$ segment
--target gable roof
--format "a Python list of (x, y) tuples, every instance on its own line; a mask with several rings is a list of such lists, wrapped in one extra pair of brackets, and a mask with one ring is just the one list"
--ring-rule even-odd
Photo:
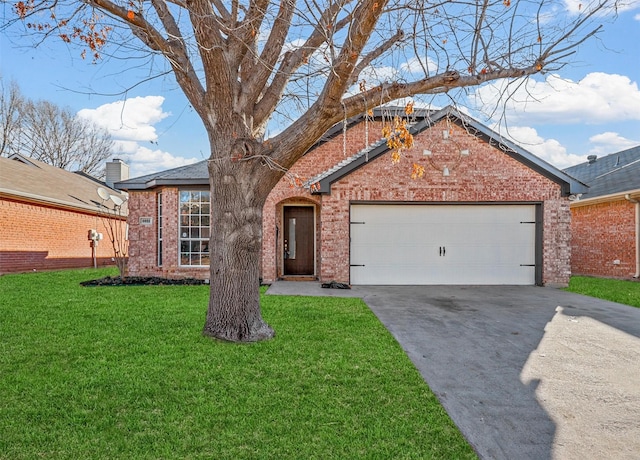
[[(502, 137), (487, 127), (468, 116), (463, 114), (450, 105), (426, 117), (409, 128), (410, 132), (414, 136), (425, 130), (430, 128), (436, 123), (446, 118), (465, 128), (470, 134), (478, 136), (491, 145), (501, 150), (508, 155), (556, 183), (561, 185), (563, 195), (567, 196), (573, 194), (584, 193), (587, 189), (586, 185), (510, 141)], [(318, 175), (309, 181), (308, 184), (319, 184), (315, 193), (324, 194), (330, 193), (331, 184), (363, 166), (372, 160), (386, 153), (389, 149), (385, 139), (381, 139), (330, 169)]]
[[(139, 177), (133, 178), (115, 183), (115, 187), (121, 190), (146, 190), (161, 186), (208, 186), (209, 180), (207, 165), (207, 159), (199, 162)], [(311, 147), (307, 153), (342, 133), (346, 125), (346, 129), (365, 120), (369, 115), (361, 114), (338, 123), (331, 128)], [(405, 107), (389, 106), (374, 108), (371, 118), (391, 117), (397, 114), (404, 114)], [(416, 108), (414, 113), (416, 118), (423, 118), (434, 111), (427, 109), (420, 109)]]
[[(89, 175), (70, 172), (18, 154), (14, 154), (10, 158), (0, 157), (0, 196), (53, 205), (57, 207), (87, 211), (97, 213), (102, 206), (103, 201), (96, 192), (100, 186), (105, 189), (111, 194), (124, 198), (123, 193), (110, 188), (103, 182)], [(108, 206), (110, 202), (103, 204)]]
[(602, 158), (591, 157), (589, 161), (565, 169), (566, 173), (588, 184), (590, 189), (582, 195), (581, 199), (587, 199), (624, 193), (635, 193), (640, 192), (640, 145), (629, 149), (608, 155)]
[[(499, 135), (472, 118), (462, 114), (451, 106), (437, 111), (422, 109), (415, 114), (416, 121), (409, 130), (415, 135), (431, 127), (440, 120), (447, 118), (463, 126), (471, 133), (484, 139), (492, 145), (539, 173), (562, 186), (563, 195), (583, 193), (587, 190), (586, 185)], [(178, 186), (203, 186), (209, 184), (207, 164), (207, 159), (196, 163), (119, 182), (113, 186), (121, 190), (146, 190), (165, 185)], [(385, 139), (380, 139), (361, 151), (337, 164), (306, 182), (305, 187), (310, 188), (311, 184), (318, 184), (320, 188), (313, 190), (314, 194), (329, 194), (332, 183), (347, 175), (388, 151)], [(342, 121), (330, 129), (312, 149), (342, 132), (344, 127)], [(404, 114), (404, 108), (390, 107), (382, 107), (374, 111), (374, 117), (392, 114), (400, 111)], [(364, 120), (364, 115), (346, 120), (347, 127)]]

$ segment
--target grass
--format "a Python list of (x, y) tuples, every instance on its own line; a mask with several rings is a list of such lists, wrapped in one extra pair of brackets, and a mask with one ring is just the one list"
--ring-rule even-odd
[(576, 276), (572, 276), (567, 290), (573, 292), (624, 304), (640, 308), (640, 282), (634, 281), (599, 278)]
[(263, 296), (264, 317), (277, 331), (276, 339), (258, 344), (236, 345), (213, 341), (201, 335), (208, 294), (208, 286), (80, 287), (81, 281), (114, 274), (106, 269), (1, 276), (0, 283), (0, 459), (199, 459), (286, 459), (369, 458), (380, 459), (477, 458), (402, 350), (360, 299)]

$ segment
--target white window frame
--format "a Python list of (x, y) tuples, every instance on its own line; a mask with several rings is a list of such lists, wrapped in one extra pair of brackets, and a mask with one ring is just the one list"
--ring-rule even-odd
[(158, 267), (162, 267), (163, 263), (163, 199), (163, 193), (158, 191), (157, 196), (157, 258), (156, 262)]
[[(181, 267), (209, 267), (209, 249), (208, 251), (210, 228), (210, 191), (199, 189), (184, 189), (179, 190), (178, 205), (178, 265)], [(184, 206), (190, 209), (188, 214), (183, 214)], [(208, 200), (203, 199), (205, 194), (208, 198)], [(193, 209), (194, 210), (200, 211), (192, 214)], [(188, 197), (188, 201), (183, 199)], [(188, 263), (184, 263), (187, 259)], [(192, 263), (195, 261), (199, 263)]]

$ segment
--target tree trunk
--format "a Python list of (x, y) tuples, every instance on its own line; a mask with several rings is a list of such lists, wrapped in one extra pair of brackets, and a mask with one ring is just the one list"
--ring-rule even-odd
[(210, 281), (210, 300), (203, 335), (234, 342), (253, 342), (272, 338), (276, 332), (262, 319), (259, 296), (259, 272), (262, 242), (262, 218), (263, 206), (268, 192), (256, 186), (257, 180), (248, 165), (233, 163), (226, 158), (209, 162), (211, 194)]

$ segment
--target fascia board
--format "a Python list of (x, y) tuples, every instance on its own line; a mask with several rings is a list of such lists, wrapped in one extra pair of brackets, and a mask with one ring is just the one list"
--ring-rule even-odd
[[(112, 216), (105, 210), (100, 209), (98, 202), (95, 207), (86, 205), (73, 203), (53, 198), (45, 197), (34, 194), (20, 192), (20, 193), (6, 189), (0, 188), (0, 196), (19, 201), (43, 205), (54, 206), (62, 209), (86, 212), (118, 218), (117, 216)], [(119, 218), (122, 220), (126, 220), (126, 212), (123, 212), (123, 215)]]
[(598, 197), (579, 199), (571, 202), (570, 207), (572, 208), (598, 204), (616, 201), (626, 200), (626, 197), (628, 194), (631, 199), (640, 200), (640, 189), (633, 189), (635, 190), (630, 190), (607, 195), (597, 196)]

